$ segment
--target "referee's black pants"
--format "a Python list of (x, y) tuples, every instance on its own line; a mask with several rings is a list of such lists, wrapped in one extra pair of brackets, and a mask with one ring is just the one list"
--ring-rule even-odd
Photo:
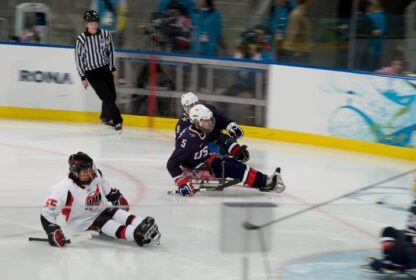
[[(113, 124), (116, 125), (123, 122), (120, 112), (115, 102), (116, 100), (116, 91), (115, 87), (114, 78), (110, 70), (108, 65), (92, 70), (86, 72), (85, 74), (88, 81), (91, 85), (94, 90), (103, 103), (101, 116), (103, 117), (108, 114), (109, 118), (113, 120)], [(108, 119), (104, 121), (109, 121)]]

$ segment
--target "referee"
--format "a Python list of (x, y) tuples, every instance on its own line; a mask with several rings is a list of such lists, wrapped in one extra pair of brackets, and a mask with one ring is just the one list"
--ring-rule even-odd
[(115, 130), (121, 130), (123, 120), (116, 104), (116, 92), (114, 80), (116, 76), (116, 70), (114, 61), (113, 44), (112, 37), (108, 31), (98, 28), (99, 22), (99, 17), (95, 11), (89, 10), (84, 13), (84, 20), (86, 23), (86, 30), (78, 36), (76, 41), (75, 54), (77, 70), (81, 78), (82, 84), (86, 89), (90, 84), (102, 102), (102, 109), (100, 117), (102, 123), (109, 125), (114, 126)]

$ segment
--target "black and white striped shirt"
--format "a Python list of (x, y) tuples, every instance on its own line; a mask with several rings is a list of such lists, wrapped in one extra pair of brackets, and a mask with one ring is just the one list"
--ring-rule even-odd
[(409, 213), (408, 219), (406, 233), (410, 240), (415, 246), (416, 244), (416, 200), (414, 200), (412, 205), (409, 210), (410, 214)]
[(97, 33), (92, 34), (87, 31), (80, 34), (77, 39), (75, 49), (75, 58), (76, 62), (77, 70), (82, 79), (85, 79), (85, 72), (91, 70), (99, 68), (109, 64), (110, 70), (115, 70), (114, 54), (114, 50), (112, 38), (110, 33), (106, 30), (98, 29)]

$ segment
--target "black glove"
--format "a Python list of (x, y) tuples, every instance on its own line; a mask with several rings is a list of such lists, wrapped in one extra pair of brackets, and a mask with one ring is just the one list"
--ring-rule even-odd
[(121, 208), (127, 211), (129, 210), (129, 206), (128, 202), (118, 189), (112, 188), (110, 192), (106, 197), (112, 204), (117, 206), (121, 206)]

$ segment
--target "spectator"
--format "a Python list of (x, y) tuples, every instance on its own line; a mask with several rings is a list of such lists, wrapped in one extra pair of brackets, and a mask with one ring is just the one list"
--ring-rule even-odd
[[(264, 40), (263, 33), (265, 30), (264, 26), (258, 25), (254, 29), (243, 32), (241, 36), (241, 42), (236, 48), (234, 58), (241, 59), (262, 60), (264, 59), (263, 40)], [(243, 98), (252, 98), (255, 96), (256, 84), (256, 74), (262, 70), (246, 68), (235, 69), (233, 84), (226, 89), (221, 95), (225, 95)], [(254, 115), (254, 106), (248, 105), (242, 105), (228, 104), (227, 111), (232, 112), (236, 112), (235, 117), (238, 121), (247, 124), (254, 124), (252, 116)], [(269, 44), (268, 47), (269, 54), (273, 55), (272, 49)], [(246, 113), (243, 115), (237, 113), (243, 111)], [(266, 58), (267, 60), (267, 53)]]
[(218, 49), (222, 34), (222, 21), (220, 13), (214, 8), (214, 0), (200, 0), (197, 8), (192, 15), (193, 30), (192, 49), (193, 53), (197, 54), (210, 56), (214, 56), (218, 54)]
[[(190, 51), (192, 26), (190, 18), (185, 15), (185, 10), (179, 1), (170, 1), (166, 14), (160, 13), (156, 13), (152, 24), (152, 28), (148, 28), (145, 32), (155, 43), (159, 45), (160, 49), (164, 51), (181, 52), (185, 52)], [(175, 90), (175, 85), (168, 72), (163, 69), (160, 64), (156, 64), (156, 74), (158, 78), (158, 86), (167, 87), (168, 90)], [(148, 83), (150, 66), (149, 64), (145, 64), (140, 71), (137, 80), (137, 88), (145, 88)], [(157, 101), (158, 111), (161, 116), (168, 116), (172, 98), (158, 98)], [(138, 111), (140, 114), (147, 99), (147, 96), (137, 97)]]
[(355, 36), (356, 38), (355, 43), (355, 47), (354, 68), (362, 70), (372, 71), (370, 58), (371, 56), (370, 40), (372, 37), (373, 31), (375, 31), (374, 25), (369, 15), (370, 8), (371, 4), (368, 0), (361, 0), (358, 4), (358, 8), (356, 20), (356, 29)]
[(267, 33), (267, 29), (265, 26), (261, 25), (256, 25), (254, 28), (254, 32), (256, 32), (257, 36), (257, 46), (259, 47), (261, 55), (261, 59), (269, 61), (274, 60), (274, 57), (272, 45), (270, 43), (270, 37)]
[(20, 42), (27, 43), (40, 43), (40, 38), (39, 33), (35, 30), (33, 26), (26, 26), (22, 31), (18, 38), (19, 43)]
[(176, 1), (171, 1), (168, 8), (167, 12), (170, 17), (170, 23), (166, 24), (164, 32), (169, 39), (170, 43), (170, 47), (171, 51), (181, 51), (181, 52), (185, 51), (190, 50), (191, 44), (191, 38), (192, 26), (191, 19), (186, 15), (184, 7), (180, 3)]
[(311, 5), (312, 0), (298, 0), (297, 2), (298, 6), (293, 10), (289, 17), (286, 37), (284, 41), (282, 47), (284, 61), (285, 60), (289, 62), (300, 63), (308, 63), (310, 55), (312, 45), (311, 36), (311, 25), (310, 21), (307, 17), (306, 14)]
[(292, 11), (296, 6), (295, 0), (278, 0), (277, 6), (272, 6), (271, 12), (271, 16), (269, 24), (269, 30), (271, 34), (274, 34), (274, 40), (276, 45), (277, 55), (276, 55), (279, 61), (281, 57), (280, 50), (282, 46), (284, 40), (286, 36), (288, 21), (289, 16)]
[(189, 17), (191, 16), (193, 7), (194, 7), (194, 3), (193, 0), (161, 0), (159, 4), (158, 11), (158, 12), (165, 13), (166, 13), (171, 2), (178, 2), (183, 8), (184, 6), (184, 14)]
[(109, 31), (114, 39), (114, 45), (117, 47), (122, 47), (124, 40), (124, 34), (126, 27), (126, 22), (127, 18), (126, 15), (128, 7), (126, 0), (92, 0), (91, 5), (91, 10), (97, 11), (98, 15), (101, 20), (100, 23), (100, 27), (105, 30)]
[(370, 42), (371, 52), (371, 65), (373, 69), (379, 69), (381, 65), (381, 60), (383, 48), (383, 42), (382, 38), (386, 31), (386, 22), (385, 15), (380, 5), (378, 0), (372, 0), (370, 8), (369, 16), (371, 20), (375, 30), (372, 30), (372, 37)]
[(406, 69), (404, 60), (400, 57), (395, 57), (397, 58), (392, 59), (390, 66), (387, 66), (380, 69), (376, 71), (376, 72), (384, 74), (395, 75), (408, 75), (412, 74), (404, 69)]

